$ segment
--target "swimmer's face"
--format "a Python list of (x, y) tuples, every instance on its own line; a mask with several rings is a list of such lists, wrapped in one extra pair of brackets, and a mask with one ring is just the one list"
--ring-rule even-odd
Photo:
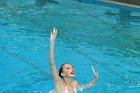
[(63, 72), (60, 74), (64, 77), (72, 77), (70, 78), (74, 77), (75, 73), (74, 74), (74, 69), (70, 64), (67, 64), (63, 65)]

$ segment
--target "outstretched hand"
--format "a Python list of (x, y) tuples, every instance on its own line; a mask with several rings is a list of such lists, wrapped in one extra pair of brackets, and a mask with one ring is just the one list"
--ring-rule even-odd
[(98, 80), (98, 72), (95, 72), (93, 65), (92, 67), (93, 72), (96, 80), (97, 78)]
[(53, 28), (53, 32), (52, 30), (50, 37), (50, 42), (53, 43), (55, 42), (55, 39), (57, 35), (57, 29), (55, 28)]

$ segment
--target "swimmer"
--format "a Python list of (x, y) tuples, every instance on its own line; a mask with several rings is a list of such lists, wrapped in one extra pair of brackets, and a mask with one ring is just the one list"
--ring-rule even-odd
[(79, 85), (78, 82), (78, 81), (71, 79), (75, 76), (75, 72), (74, 69), (71, 64), (62, 64), (59, 70), (59, 74), (57, 71), (56, 66), (54, 60), (54, 49), (55, 41), (57, 34), (57, 30), (55, 27), (51, 33), (50, 38), (50, 52), (49, 59), (50, 57), (49, 61), (51, 72), (55, 87), (55, 93), (77, 93), (77, 90), (84, 90), (89, 88), (92, 87), (97, 80), (98, 78), (98, 72), (95, 72), (94, 68), (92, 65), (92, 70), (95, 78), (87, 84), (83, 86)]

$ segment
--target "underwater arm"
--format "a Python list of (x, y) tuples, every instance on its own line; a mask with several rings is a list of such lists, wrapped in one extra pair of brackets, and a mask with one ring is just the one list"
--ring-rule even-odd
[(54, 62), (54, 51), (55, 39), (57, 35), (57, 29), (54, 28), (52, 32), (51, 31), (50, 42), (50, 52), (49, 59), (50, 67), (52, 75), (52, 77), (55, 83), (56, 83), (56, 79), (59, 78), (57, 71), (56, 66)]

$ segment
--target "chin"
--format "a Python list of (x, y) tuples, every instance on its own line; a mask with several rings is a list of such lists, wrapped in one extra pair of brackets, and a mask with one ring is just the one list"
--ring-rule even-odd
[(76, 76), (74, 75), (70, 76), (72, 77)]
[(71, 75), (68, 77), (72, 78), (76, 75)]

